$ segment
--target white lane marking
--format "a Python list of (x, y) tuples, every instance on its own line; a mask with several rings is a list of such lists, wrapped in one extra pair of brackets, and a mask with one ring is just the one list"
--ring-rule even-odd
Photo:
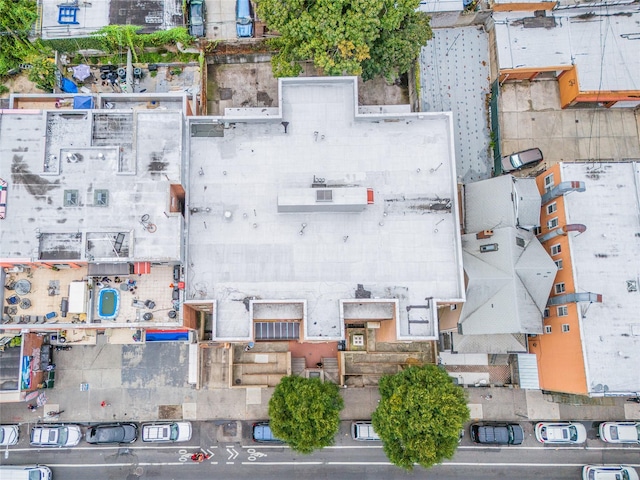
[(297, 462), (293, 461), (295, 462), (240, 462), (244, 465), (275, 465), (273, 466), (282, 465), (321, 465), (326, 463), (320, 461), (318, 462)]
[(229, 454), (228, 460), (235, 460), (239, 454), (239, 452), (235, 450), (236, 449), (232, 446), (227, 446), (226, 449)]
[[(33, 452), (34, 450), (43, 451), (50, 451), (71, 450), (75, 451), (86, 450), (98, 450), (114, 449), (118, 450), (126, 448), (130, 450), (158, 450), (163, 449), (167, 450), (184, 449), (199, 449), (200, 445), (187, 446), (180, 444), (171, 445), (145, 446), (132, 447), (124, 444), (120, 446), (87, 446), (65, 447), (54, 447), (50, 448), (42, 447), (20, 448), (10, 448), (9, 451), (14, 451), (19, 452), (28, 451)], [(219, 448), (217, 447), (208, 447), (211, 448)]]
[[(97, 464), (56, 464), (48, 462), (45, 464), (50, 467), (59, 468), (95, 468)], [(176, 466), (185, 465), (185, 463), (179, 462), (140, 462), (135, 464), (136, 466)], [(135, 465), (131, 463), (110, 463), (108, 464), (101, 464), (100, 467), (130, 467)], [(197, 465), (195, 462), (193, 465)]]
[[(553, 468), (562, 467), (582, 467), (589, 462), (584, 462), (575, 464), (561, 463), (489, 463), (459, 462), (448, 462), (446, 463), (438, 464), (438, 466), (464, 466), (487, 467), (549, 467)], [(623, 465), (635, 467), (640, 466), (640, 464), (631, 464), (626, 462), (622, 462)], [(618, 465), (621, 463), (615, 463)]]
[(547, 447), (541, 446), (537, 447), (505, 445), (499, 446), (488, 445), (466, 446), (460, 445), (457, 450), (499, 449), (518, 450), (547, 450), (545, 451), (554, 450), (582, 450), (607, 451), (620, 450), (627, 451), (640, 450), (640, 447), (610, 447), (574, 446), (550, 445)]
[[(437, 465), (442, 467), (455, 466), (492, 467), (543, 467), (547, 468), (568, 467), (582, 467), (585, 463), (570, 464), (564, 463), (493, 463), (459, 462), (448, 462)], [(331, 465), (381, 465), (379, 466), (393, 465), (389, 462), (324, 462), (320, 461), (314, 462), (302, 462), (290, 461), (288, 462), (241, 462), (242, 465), (270, 465), (274, 466), (281, 465), (320, 465), (324, 464)], [(61, 464), (47, 463), (48, 466), (56, 468), (94, 468), (96, 464)], [(141, 462), (135, 464), (142, 466), (179, 466), (186, 464), (179, 462)], [(131, 467), (132, 463), (110, 463), (108, 464), (102, 464), (101, 467)], [(637, 468), (640, 464), (624, 462), (622, 464)], [(192, 462), (185, 465), (198, 465), (198, 463)], [(211, 462), (213, 464), (217, 466), (218, 462)], [(234, 464), (234, 462), (225, 462), (228, 464)]]

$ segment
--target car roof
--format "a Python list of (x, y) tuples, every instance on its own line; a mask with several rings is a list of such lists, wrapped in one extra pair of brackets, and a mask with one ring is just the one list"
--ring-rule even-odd
[(31, 436), (31, 442), (34, 443), (53, 444), (57, 443), (59, 437), (60, 431), (61, 426), (37, 426), (32, 429)]
[(636, 423), (619, 423), (614, 425), (616, 425), (618, 429), (618, 439), (628, 441), (638, 441), (638, 432)]
[(136, 428), (135, 424), (125, 423), (120, 423), (116, 424), (101, 424), (90, 427), (88, 431), (89, 436), (93, 438), (95, 441), (102, 442), (122, 441), (126, 436), (126, 432), (127, 428), (131, 428), (135, 430)]
[(257, 440), (273, 440), (274, 438), (273, 434), (268, 423), (258, 423), (254, 425), (253, 432), (253, 438)]
[(509, 434), (508, 429), (506, 425), (486, 425), (478, 427), (478, 440), (482, 443), (507, 443), (509, 439)]

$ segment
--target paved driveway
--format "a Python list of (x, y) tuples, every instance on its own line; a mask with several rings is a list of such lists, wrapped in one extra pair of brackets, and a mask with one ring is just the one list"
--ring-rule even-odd
[(545, 157), (546, 166), (562, 161), (613, 161), (640, 160), (640, 147), (637, 118), (632, 108), (582, 108), (560, 109), (558, 86), (556, 80), (504, 84), (501, 89), (500, 105), (501, 144), (503, 155), (533, 147), (540, 147)]
[(232, 40), (236, 39), (235, 16), (236, 0), (206, 0), (206, 37), (213, 40)]

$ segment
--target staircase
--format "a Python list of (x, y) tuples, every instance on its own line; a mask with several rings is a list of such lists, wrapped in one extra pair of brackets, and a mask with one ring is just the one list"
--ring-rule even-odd
[(306, 363), (305, 358), (301, 357), (297, 358), (298, 357), (292, 357), (291, 360), (291, 371), (292, 375), (304, 376), (304, 372), (306, 368)]
[(330, 358), (322, 358), (323, 365), (324, 375), (325, 382), (326, 381), (333, 383), (339, 384), (339, 371), (337, 358), (332, 357)]

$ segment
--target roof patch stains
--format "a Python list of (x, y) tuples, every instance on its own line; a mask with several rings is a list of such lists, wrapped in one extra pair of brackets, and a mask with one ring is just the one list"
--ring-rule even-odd
[(40, 197), (45, 195), (46, 193), (59, 187), (60, 181), (50, 182), (42, 178), (41, 176), (31, 173), (26, 162), (24, 162), (24, 157), (20, 155), (14, 155), (11, 167), (13, 184), (23, 184), (29, 193), (35, 197)]

